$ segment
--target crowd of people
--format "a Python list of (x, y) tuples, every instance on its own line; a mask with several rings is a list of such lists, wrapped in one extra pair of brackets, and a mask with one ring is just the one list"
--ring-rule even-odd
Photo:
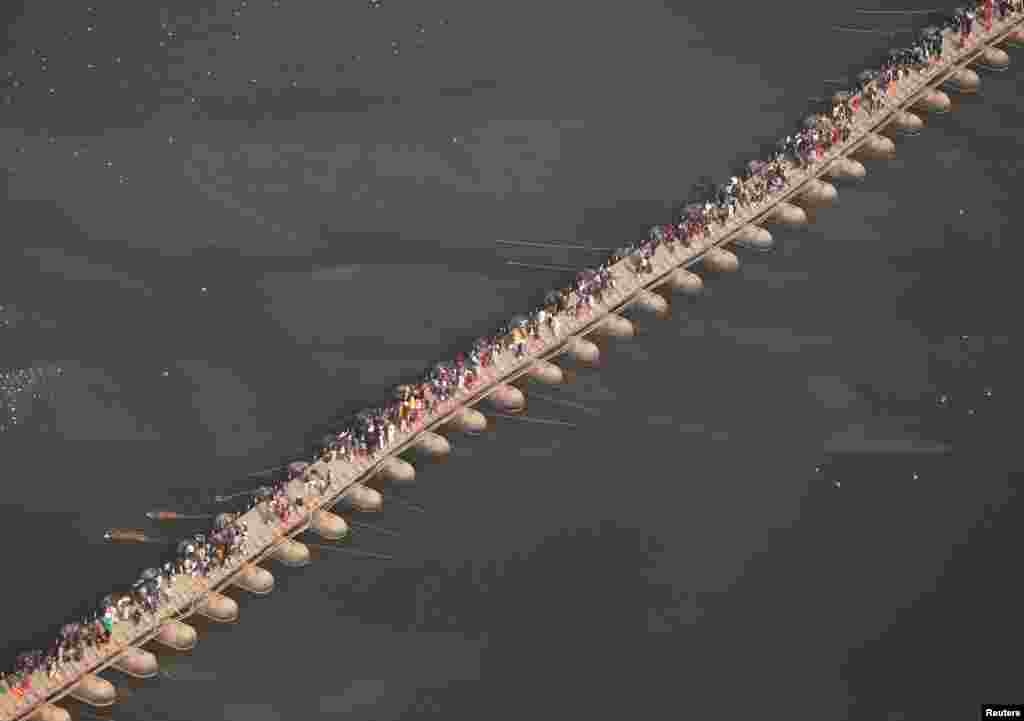
[[(694, 246), (728, 223), (738, 210), (764, 203), (788, 187), (793, 175), (821, 160), (831, 148), (850, 139), (857, 119), (883, 111), (897, 81), (925, 71), (943, 59), (944, 30), (951, 30), (963, 48), (972, 42), (977, 19), (989, 29), (994, 18), (1024, 12), (1024, 0), (983, 0), (972, 7), (957, 9), (942, 26), (925, 28), (911, 46), (892, 51), (878, 69), (861, 72), (854, 87), (836, 94), (829, 108), (806, 119), (797, 131), (781, 140), (769, 158), (749, 162), (742, 173), (683, 207), (673, 222), (652, 227), (646, 239), (619, 249), (597, 268), (581, 271), (570, 285), (548, 293), (529, 314), (517, 316), (490, 335), (477, 339), (466, 352), (431, 367), (417, 382), (396, 387), (389, 401), (358, 413), (319, 443), (316, 460), (354, 462), (375, 460), (388, 452), (402, 434), (412, 433), (430, 421), (439, 404), (454, 399), (459, 391), (471, 390), (481, 381), (481, 374), (507, 352), (517, 359), (527, 354), (530, 338), (540, 340), (543, 328), (558, 338), (563, 318), (587, 316), (615, 284), (612, 268), (623, 261), (639, 276), (653, 272), (652, 258), (659, 247), (677, 248)], [(77, 622), (66, 624), (48, 650), (19, 654), (12, 672), (0, 676), (0, 696), (9, 693), (20, 697), (32, 689), (33, 678), (41, 671), (50, 679), (61, 678), (69, 661), (80, 661), (87, 648), (101, 650), (110, 642), (115, 623), (141, 624), (171, 601), (172, 585), (178, 576), (204, 578), (246, 556), (248, 530), (242, 514), (220, 514), (210, 532), (194, 536), (179, 543), (173, 558), (158, 568), (145, 569), (127, 591), (104, 597), (94, 611)], [(296, 460), (276, 483), (252, 494), (249, 508), (259, 508), (263, 519), (289, 526), (304, 512), (302, 496), (288, 493), (288, 484), (301, 479), (307, 494), (324, 495), (332, 484), (330, 467)]]
[(31, 677), (43, 671), (49, 680), (57, 680), (63, 677), (69, 663), (81, 663), (89, 649), (100, 653), (111, 641), (114, 625), (119, 622), (129, 622), (136, 627), (158, 614), (165, 603), (179, 600), (173, 598), (172, 585), (177, 577), (205, 578), (213, 571), (233, 564), (245, 557), (248, 538), (248, 526), (239, 514), (218, 514), (210, 533), (200, 533), (178, 543), (173, 557), (158, 568), (147, 568), (126, 591), (105, 596), (93, 610), (78, 621), (65, 624), (48, 650), (25, 652), (16, 657), (13, 671), (0, 676), (3, 692), (22, 697), (32, 690)]

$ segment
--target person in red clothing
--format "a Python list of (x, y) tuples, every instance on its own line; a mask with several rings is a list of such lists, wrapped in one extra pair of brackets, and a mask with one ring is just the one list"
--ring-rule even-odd
[(31, 688), (31, 680), (27, 674), (16, 674), (8, 679), (8, 684), (12, 694), (19, 699), (22, 699)]
[(994, 12), (994, 0), (983, 0), (982, 5), (982, 21), (987, 31), (991, 31)]

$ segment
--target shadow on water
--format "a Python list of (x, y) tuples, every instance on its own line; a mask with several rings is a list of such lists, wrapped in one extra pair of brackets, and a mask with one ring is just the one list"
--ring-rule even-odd
[[(436, 562), (410, 568), (388, 568), (386, 572), (350, 572), (338, 585), (324, 588), (323, 602), (344, 605), (345, 613), (363, 624), (381, 625), (404, 632), (449, 633), (486, 640), (480, 684), (420, 690), (420, 705), (428, 694), (433, 707), (449, 716), (470, 706), (478, 712), (492, 706), (481, 694), (502, 693), (504, 711), (524, 711), (556, 683), (562, 690), (552, 696), (552, 704), (582, 692), (586, 684), (607, 682), (608, 674), (627, 673), (632, 679), (647, 674), (660, 676), (657, 648), (667, 652), (700, 613), (683, 579), (674, 578), (666, 549), (654, 536), (607, 520), (593, 527), (569, 530), (550, 537), (518, 557), (487, 562), (471, 561), (458, 566)], [(506, 690), (525, 687), (534, 689), (529, 698)], [(629, 658), (631, 670), (624, 671), (621, 660)]]
[[(799, 696), (807, 708), (829, 709), (828, 718), (870, 719), (897, 708), (942, 715), (954, 707), (967, 718), (992, 681), (1002, 688), (1013, 686), (1013, 644), (998, 649), (997, 638), (1016, 638), (1023, 628), (1013, 612), (1016, 584), (993, 572), (986, 559), (1020, 544), (1020, 498), (1012, 488), (1021, 478), (967, 476), (970, 462), (953, 472), (945, 465), (907, 489), (910, 465), (885, 454), (844, 459), (851, 479), (840, 491), (822, 483), (805, 499), (799, 521), (767, 542), (727, 593), (688, 595), (679, 590), (687, 581), (677, 577), (673, 587), (649, 582), (656, 550), (641, 534), (603, 526), (600, 537), (583, 534), (549, 540), (523, 560), (494, 569), (426, 570), (392, 585), (396, 576), (366, 586), (355, 580), (362, 593), (344, 600), (353, 613), (366, 621), (485, 635), (481, 680), (420, 689), (400, 718), (437, 714), (461, 718), (485, 713), (500, 696), (507, 711), (526, 714), (544, 697), (547, 711), (576, 716), (627, 712), (641, 696), (650, 707), (669, 708), (684, 695), (691, 712), (713, 712), (726, 697), (733, 713), (793, 705), (795, 658), (816, 659), (800, 667)], [(409, 610), (398, 619), (370, 608), (377, 591), (390, 598), (405, 597)], [(989, 613), (964, 619), (962, 612), (980, 592), (991, 598)], [(912, 681), (901, 670), (907, 658), (921, 659)], [(745, 679), (743, 696), (729, 698), (735, 677)], [(951, 691), (942, 702), (934, 693), (936, 679)], [(426, 608), (436, 619), (419, 620), (416, 608)]]
[[(644, 586), (643, 603), (670, 618), (684, 616), (682, 594), (666, 580), (670, 575), (663, 567), (666, 551), (656, 538), (640, 530), (619, 526), (610, 520), (592, 528), (572, 529), (548, 538), (518, 558), (504, 559), (485, 565), (472, 561), (455, 568), (436, 561), (412, 568), (389, 568), (386, 573), (354, 573), (342, 583), (325, 591), (325, 601), (344, 603), (347, 613), (368, 624), (383, 624), (399, 630), (429, 632), (453, 630), (470, 635), (506, 636), (541, 636), (556, 619), (565, 634), (597, 627), (621, 637), (647, 633), (647, 615), (621, 617), (613, 626), (605, 622), (598, 607), (588, 601), (619, 587)], [(503, 630), (498, 618), (513, 620), (513, 626)]]

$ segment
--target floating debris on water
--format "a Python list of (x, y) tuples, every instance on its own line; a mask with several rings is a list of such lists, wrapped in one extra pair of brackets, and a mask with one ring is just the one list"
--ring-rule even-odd
[(52, 400), (50, 390), (47, 386), (48, 381), (63, 374), (62, 368), (55, 366), (34, 366), (25, 368), (0, 370), (0, 433), (8, 431), (21, 424), (31, 416), (34, 402), (41, 401), (48, 402)]

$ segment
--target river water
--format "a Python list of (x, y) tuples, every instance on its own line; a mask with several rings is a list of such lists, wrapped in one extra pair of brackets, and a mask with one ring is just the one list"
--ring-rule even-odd
[[(113, 525), (178, 536), (192, 529), (145, 527), (146, 509), (203, 510), (209, 498), (307, 444), (315, 424), (378, 399), (389, 387), (510, 316), (562, 280), (558, 273), (505, 265), (505, 261), (582, 266), (601, 255), (495, 245), (495, 239), (614, 247), (665, 215), (701, 175), (721, 176), (799, 118), (809, 98), (893, 42), (883, 35), (830, 28), (901, 28), (921, 18), (858, 14), (851, 3), (806, 10), (793, 0), (755, 8), (669, 2), (581, 3), (378, 2), (334, 6), (252, 0), (247, 3), (99, 4), (91, 11), (38, 2), (5, 5), (7, 84), (0, 139), (6, 186), (0, 254), (0, 367), (5, 369), (0, 442), (6, 480), (0, 515), (7, 584), (0, 638), (12, 654), (150, 562), (160, 549), (104, 546), (101, 533)], [(356, 534), (357, 546), (397, 556), (391, 563), (327, 554), (303, 571), (274, 568), (279, 590), (265, 599), (244, 599), (238, 628), (204, 629), (195, 653), (163, 660), (169, 679), (125, 688), (115, 719), (391, 718), (622, 715), (651, 719), (747, 712), (798, 719), (967, 718), (980, 703), (1018, 698), (1016, 581), (1021, 471), (1012, 415), (1020, 396), (1019, 250), (1020, 74), (984, 75), (982, 96), (964, 98), (880, 165), (805, 231), (775, 229), (776, 252), (743, 255), (737, 275), (710, 279), (704, 298), (675, 301), (670, 321), (636, 317), (643, 337), (608, 349), (601, 371), (580, 371), (576, 384), (538, 392), (582, 407), (532, 400), (529, 416), (577, 423), (576, 429), (496, 419), (494, 436), (455, 438), (449, 464), (420, 466), (419, 514), (392, 503), (374, 522), (404, 535)]]

